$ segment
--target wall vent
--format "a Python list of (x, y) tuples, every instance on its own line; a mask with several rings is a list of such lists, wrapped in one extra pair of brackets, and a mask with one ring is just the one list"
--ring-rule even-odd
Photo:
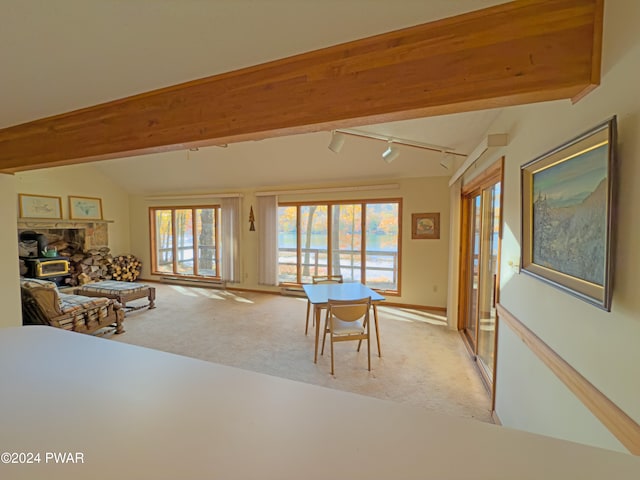
[(306, 297), (306, 295), (304, 291), (301, 287), (284, 287), (279, 291), (281, 291), (281, 295), (288, 296), (302, 297)]
[(226, 282), (222, 280), (218, 279), (206, 279), (188, 278), (184, 278), (173, 276), (163, 276), (160, 281), (163, 283), (203, 287), (207, 288), (224, 289), (226, 288)]

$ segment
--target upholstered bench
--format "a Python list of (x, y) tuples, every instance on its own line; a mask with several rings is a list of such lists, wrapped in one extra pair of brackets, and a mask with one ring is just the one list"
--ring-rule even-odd
[[(156, 292), (154, 287), (139, 283), (108, 280), (99, 282), (86, 284), (74, 290), (75, 295), (80, 295), (94, 297), (105, 297), (115, 299), (121, 304), (125, 310), (135, 310), (147, 307), (151, 309), (155, 308), (155, 298)], [(126, 303), (144, 297), (148, 297), (149, 303), (146, 305), (131, 307), (127, 307)]]

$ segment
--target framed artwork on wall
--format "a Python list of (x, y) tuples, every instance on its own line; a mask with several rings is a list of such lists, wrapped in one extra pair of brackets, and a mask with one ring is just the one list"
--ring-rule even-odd
[(101, 198), (87, 197), (69, 196), (69, 211), (70, 219), (102, 220), (103, 218)]
[(440, 239), (440, 212), (435, 213), (420, 213), (412, 214), (412, 239)]
[(61, 197), (40, 195), (22, 194), (18, 194), (19, 202), (19, 216), (22, 218), (60, 219), (62, 218)]
[(522, 197), (522, 249), (521, 268), (524, 273), (531, 275), (609, 312), (611, 303), (613, 264), (612, 254), (613, 238), (614, 161), (616, 150), (616, 117), (612, 118), (576, 138), (537, 158), (521, 167)]

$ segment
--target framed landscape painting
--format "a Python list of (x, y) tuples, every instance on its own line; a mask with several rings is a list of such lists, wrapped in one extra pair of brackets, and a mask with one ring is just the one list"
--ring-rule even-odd
[(613, 206), (613, 173), (616, 145), (616, 118), (613, 117), (588, 132), (521, 167), (522, 195), (522, 271), (549, 283), (605, 310), (610, 311), (612, 286)]
[(440, 239), (440, 215), (439, 211), (434, 213), (422, 213), (412, 214), (412, 239)]

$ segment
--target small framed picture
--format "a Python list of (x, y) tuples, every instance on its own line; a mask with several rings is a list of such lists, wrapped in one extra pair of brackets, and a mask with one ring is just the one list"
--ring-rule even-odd
[(69, 211), (70, 219), (102, 220), (103, 218), (101, 198), (69, 196)]
[(36, 195), (26, 194), (18, 194), (19, 200), (19, 216), (22, 218), (60, 219), (62, 218), (61, 197), (53, 196)]
[(412, 239), (440, 239), (440, 212), (435, 213), (422, 213), (412, 214)]

